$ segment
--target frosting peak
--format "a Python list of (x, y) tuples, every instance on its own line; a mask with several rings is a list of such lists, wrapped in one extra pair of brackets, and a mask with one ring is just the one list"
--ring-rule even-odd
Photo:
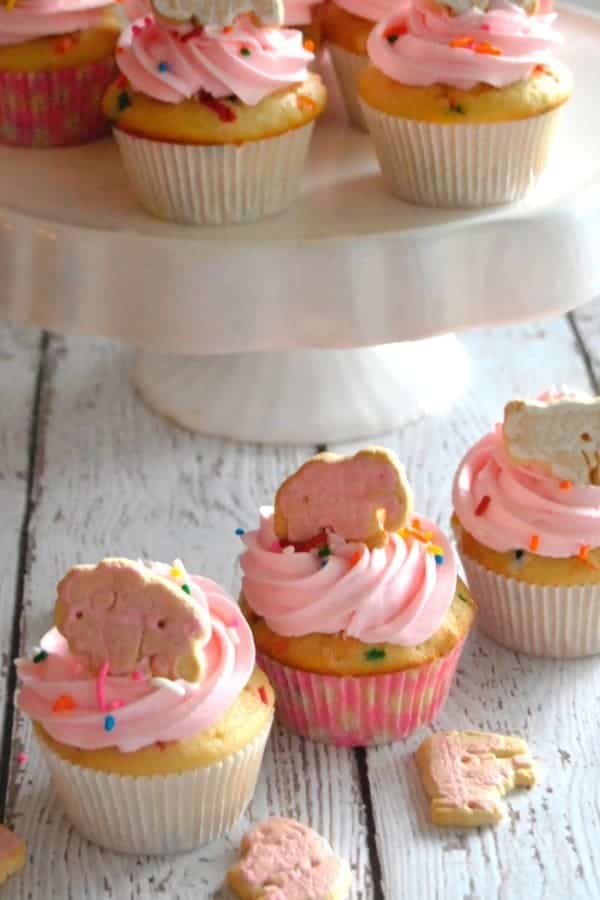
[(555, 478), (512, 463), (504, 451), (502, 426), (498, 425), (495, 430), (484, 437), (469, 450), (459, 465), (453, 488), (453, 504), (461, 526), (479, 542), (496, 551), (530, 550), (546, 557), (561, 558), (578, 556), (582, 546), (600, 547), (600, 486), (590, 485), (583, 486), (566, 484)]
[(433, 523), (423, 519), (418, 521), (423, 532), (431, 532), (431, 539), (438, 550), (415, 536), (421, 532), (409, 527), (405, 537), (392, 533), (384, 547), (371, 550), (363, 543), (348, 543), (333, 534), (329, 534), (326, 550), (307, 552), (290, 552), (291, 548), (280, 549), (275, 535), (271, 507), (261, 510), (259, 529), (244, 535), (246, 549), (241, 558), (243, 574), (242, 589), (246, 601), (273, 631), (291, 637), (317, 632), (328, 634), (342, 633), (368, 643), (386, 642), (399, 645), (414, 646), (428, 639), (439, 627), (452, 601), (456, 583), (456, 570), (452, 551), (446, 539)]
[(169, 103), (178, 103), (204, 92), (217, 100), (234, 95), (247, 105), (255, 105), (268, 96), (305, 80), (308, 76), (307, 66), (315, 56), (304, 48), (302, 32), (286, 29), (257, 27), (248, 16), (241, 17), (230, 27), (207, 26), (199, 29), (189, 25), (168, 29), (148, 15), (127, 27), (120, 40), (117, 61), (119, 68), (135, 89), (157, 100)]
[(44, 37), (67, 34), (98, 26), (102, 21), (104, 10), (113, 4), (108, 0), (17, 0), (16, 5), (9, 9), (4, 3), (0, 3), (0, 46), (15, 45)]
[[(56, 740), (83, 749), (96, 749), (115, 746), (123, 752), (131, 752), (160, 741), (166, 742), (193, 737), (215, 724), (243, 690), (254, 668), (255, 654), (251, 632), (237, 606), (217, 584), (206, 578), (191, 575), (188, 582), (193, 600), (210, 614), (210, 635), (204, 648), (205, 666), (202, 679), (196, 683), (180, 679), (154, 678), (146, 672), (117, 676), (93, 674), (69, 649), (67, 642), (56, 628), (51, 629), (41, 640), (41, 652), (34, 660), (22, 659), (16, 661), (21, 685), (18, 700), (19, 708)], [(170, 566), (154, 563), (149, 568), (172, 581)]]
[(426, 87), (436, 84), (445, 84), (461, 90), (469, 90), (481, 82), (500, 89), (530, 76), (537, 66), (550, 65), (554, 62), (553, 51), (562, 40), (554, 28), (555, 14), (529, 16), (526, 11), (508, 0), (492, 0), (486, 13), (476, 8), (461, 15), (451, 15), (445, 10), (434, 6), (427, 0), (415, 0), (409, 15), (396, 13), (376, 26), (368, 40), (368, 54), (374, 65), (392, 79), (405, 85)]

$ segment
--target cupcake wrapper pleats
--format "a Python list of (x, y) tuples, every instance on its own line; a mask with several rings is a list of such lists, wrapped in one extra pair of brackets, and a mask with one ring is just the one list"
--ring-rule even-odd
[(24, 147), (46, 147), (82, 144), (103, 137), (109, 133), (110, 126), (102, 111), (102, 100), (105, 90), (116, 74), (116, 66), (112, 56), (96, 62), (58, 70), (33, 73), (0, 72), (0, 143)]
[(345, 106), (348, 117), (353, 126), (363, 131), (367, 131), (367, 126), (359, 100), (358, 91), (359, 78), (368, 65), (368, 57), (353, 53), (340, 46), (330, 43), (328, 47), (332, 62)]
[(464, 639), (445, 657), (402, 672), (368, 676), (328, 676), (303, 671), (287, 667), (260, 653), (257, 658), (258, 664), (268, 676), (275, 688), (277, 697), (276, 712), (278, 720), (289, 730), (312, 740), (342, 746), (366, 746), (391, 742), (403, 738), (435, 718), (446, 700), (464, 644)]
[(85, 838), (115, 852), (135, 854), (168, 854), (189, 851), (217, 838), (229, 831), (244, 813), (254, 793), (265, 747), (271, 728), (270, 724), (247, 746), (217, 763), (180, 774), (135, 777), (108, 773), (75, 765), (61, 758), (41, 740), (40, 745), (51, 773), (53, 783), (66, 816)]
[(377, 110), (360, 100), (367, 125), (372, 136), (382, 172), (390, 190), (401, 199), (415, 204), (443, 208), (480, 207), (513, 202), (523, 197), (538, 179), (547, 164), (561, 114), (562, 107), (522, 121), (479, 124), (434, 124), (391, 116)]
[(520, 581), (494, 573), (462, 553), (461, 557), (470, 589), (479, 609), (478, 622), (482, 631), (494, 640), (508, 648), (536, 656), (559, 658), (582, 657), (600, 653), (600, 584), (573, 586), (542, 586)]
[(257, 220), (284, 210), (293, 203), (300, 191), (306, 156), (314, 126), (313, 122), (278, 136), (236, 145), (186, 145), (155, 141), (130, 135), (116, 128), (115, 133), (125, 167), (140, 202), (148, 211), (159, 218), (183, 224), (210, 225), (238, 224)]

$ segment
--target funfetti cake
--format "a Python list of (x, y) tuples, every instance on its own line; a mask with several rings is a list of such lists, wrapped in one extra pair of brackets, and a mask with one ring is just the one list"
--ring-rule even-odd
[(241, 603), (256, 639), (259, 663), (277, 687), (279, 720), (289, 729), (310, 738), (341, 745), (366, 745), (396, 740), (433, 719), (446, 698), (465, 638), (474, 617), (474, 606), (457, 573), (450, 545), (438, 526), (412, 511), (412, 496), (404, 471), (394, 454), (382, 448), (367, 448), (349, 459), (326, 454), (313, 458), (282, 484), (275, 498), (275, 508), (261, 508), (259, 528), (243, 535)]

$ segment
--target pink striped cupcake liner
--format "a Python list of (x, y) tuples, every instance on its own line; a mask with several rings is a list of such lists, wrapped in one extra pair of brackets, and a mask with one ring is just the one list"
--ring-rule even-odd
[(447, 697), (464, 644), (464, 639), (448, 654), (442, 658), (402, 672), (368, 676), (330, 676), (307, 672), (285, 666), (258, 652), (257, 662), (273, 683), (277, 694), (276, 714), (280, 723), (289, 730), (314, 741), (348, 747), (384, 744), (404, 738), (418, 728), (431, 722), (440, 711)]
[(109, 123), (102, 113), (102, 101), (105, 90), (116, 75), (116, 65), (112, 56), (96, 62), (58, 70), (29, 73), (0, 71), (0, 142), (14, 146), (27, 147), (39, 147), (65, 146), (85, 143), (102, 137), (109, 133)]

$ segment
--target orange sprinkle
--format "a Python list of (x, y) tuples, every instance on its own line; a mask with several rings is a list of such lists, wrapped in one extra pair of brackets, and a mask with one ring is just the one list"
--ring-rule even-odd
[(304, 41), (304, 48), (307, 52), (314, 53), (315, 49), (315, 45), (314, 41), (308, 39)]
[(400, 532), (403, 537), (410, 536), (414, 537), (418, 540), (424, 543), (428, 543), (432, 536), (432, 531), (424, 532), (419, 529), (406, 526)]
[(350, 559), (351, 568), (358, 564), (362, 557), (362, 551), (360, 550), (356, 550)]
[(427, 552), (433, 555), (439, 555), (443, 556), (444, 554), (443, 548), (433, 544), (429, 544), (426, 548)]
[(449, 42), (449, 46), (453, 48), (464, 49), (473, 49), (475, 42), (474, 37), (466, 35), (461, 37), (456, 38)]
[(589, 548), (586, 544), (582, 544), (579, 549), (578, 556), (579, 559), (584, 562), (587, 561), (588, 557)]
[(474, 49), (475, 53), (495, 56), (503, 56), (504, 54), (502, 50), (494, 46), (488, 42), (483, 42), (475, 45)]
[(534, 552), (538, 550), (540, 542), (540, 538), (538, 534), (533, 534), (530, 539), (529, 544), (529, 549)]
[(53, 712), (58, 713), (74, 710), (76, 706), (75, 702), (72, 696), (67, 694), (63, 694), (58, 697), (53, 706)]
[(572, 489), (573, 485), (573, 484), (570, 480), (565, 480), (560, 482), (559, 486), (560, 490), (566, 491)]
[(415, 529), (422, 530), (421, 526), (421, 522), (419, 518), (415, 517), (412, 520), (412, 525)]
[(231, 33), (233, 29), (232, 26), (225, 26), (223, 29), (223, 33), (225, 34), (229, 34)]
[(317, 109), (317, 105), (315, 101), (311, 98), (301, 94), (298, 94), (296, 100), (297, 98), (297, 103), (298, 109), (303, 110), (308, 110), (313, 111)]

